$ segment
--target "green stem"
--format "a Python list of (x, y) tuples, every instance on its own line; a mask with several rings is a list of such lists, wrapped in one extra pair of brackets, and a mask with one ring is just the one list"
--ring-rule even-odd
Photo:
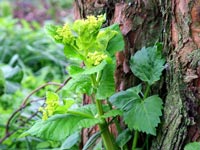
[[(134, 137), (133, 141), (132, 150), (136, 150), (137, 143), (138, 139), (139, 133), (137, 130), (135, 130)], [(146, 99), (149, 93), (150, 89), (150, 86), (147, 82), (146, 86), (145, 95), (144, 93), (144, 98), (142, 99)]]
[(139, 132), (136, 130), (135, 129), (133, 142), (132, 149), (132, 150), (136, 150), (137, 143), (138, 139)]
[[(122, 130), (118, 121), (117, 118), (114, 118), (114, 122), (117, 129), (118, 134), (119, 134), (123, 131)], [(112, 109), (112, 105), (107, 99), (108, 106), (109, 104), (110, 109)]]
[(144, 99), (147, 98), (148, 95), (150, 90), (150, 86), (147, 82), (146, 87), (145, 94), (144, 95)]
[[(108, 128), (108, 125), (105, 119), (100, 119), (102, 120), (101, 123), (98, 124), (99, 128), (101, 132), (101, 136), (106, 150), (117, 150), (117, 149), (113, 141), (113, 139), (110, 132)], [(101, 100), (97, 100), (95, 97), (95, 93), (94, 92), (92, 97), (94, 102), (95, 101), (96, 106), (98, 115), (100, 117), (104, 114), (102, 105)], [(91, 75), (92, 83), (93, 83), (93, 87), (95, 90), (98, 86), (98, 84), (101, 78), (101, 71), (100, 73), (94, 74)]]
[[(99, 127), (102, 134), (101, 134), (103, 141), (103, 142), (105, 146), (106, 150), (116, 150), (116, 148), (113, 142), (113, 140), (109, 130), (108, 127), (107, 123), (105, 119), (102, 119), (102, 123), (98, 124)], [(103, 115), (103, 111), (102, 104), (100, 100), (96, 100), (97, 111), (99, 116), (102, 116)]]

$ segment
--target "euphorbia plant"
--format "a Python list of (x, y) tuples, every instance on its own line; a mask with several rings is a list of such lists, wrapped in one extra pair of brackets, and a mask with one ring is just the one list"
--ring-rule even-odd
[(93, 103), (79, 107), (70, 107), (73, 105), (72, 100), (64, 100), (61, 105), (58, 102), (59, 96), (55, 93), (47, 92), (46, 99), (46, 106), (40, 109), (43, 113), (43, 119), (36, 122), (24, 135), (29, 134), (34, 135), (53, 140), (64, 140), (66, 137), (83, 128), (87, 128), (97, 124), (100, 130), (104, 145), (107, 150), (116, 150), (117, 147), (111, 134), (108, 128), (108, 123), (105, 119), (111, 116), (119, 115), (121, 111), (113, 111), (107, 104), (103, 104), (102, 101), (110, 97), (115, 91), (114, 75), (115, 63), (115, 53), (123, 49), (124, 45), (123, 37), (117, 24), (104, 28), (100, 28), (105, 20), (104, 16), (89, 16), (84, 20), (76, 20), (73, 25), (66, 24), (62, 27), (54, 26), (47, 26), (47, 30), (56, 41), (63, 44), (66, 57), (77, 60), (85, 65), (69, 65), (67, 68), (69, 74), (72, 78), (66, 86), (66, 88), (77, 93), (85, 93), (91, 96), (92, 102)]
[[(132, 72), (145, 83), (142, 89), (142, 84), (137, 86), (115, 94), (114, 69), (115, 71), (115, 53), (123, 49), (124, 45), (123, 37), (117, 24), (114, 24), (105, 28), (100, 28), (105, 20), (104, 16), (89, 16), (84, 20), (76, 20), (73, 25), (66, 24), (62, 27), (54, 26), (48, 26), (47, 30), (56, 41), (63, 44), (66, 57), (70, 59), (78, 60), (79, 65), (69, 65), (67, 69), (71, 79), (67, 84), (66, 88), (77, 93), (86, 94), (91, 97), (91, 103), (83, 106), (74, 105), (74, 99), (65, 98), (59, 98), (58, 94), (51, 92), (46, 92), (46, 105), (39, 110), (43, 113), (43, 118), (35, 123), (31, 128), (22, 135), (34, 135), (46, 139), (61, 141), (72, 135), (76, 137), (78, 132), (83, 128), (87, 128), (98, 125), (105, 149), (108, 150), (127, 149), (126, 144), (132, 137), (132, 130), (134, 130), (134, 137), (132, 149), (134, 150), (136, 147), (138, 136), (138, 131), (146, 132), (148, 134), (156, 135), (156, 127), (160, 121), (159, 117), (161, 116), (162, 102), (158, 95), (149, 96), (150, 87), (157, 81), (159, 80), (163, 69), (164, 69), (164, 60), (161, 55), (161, 49), (159, 44), (154, 46), (155, 47), (144, 48), (131, 57), (130, 63)], [(122, 116), (129, 129), (121, 132), (119, 129), (119, 137), (115, 140), (109, 130), (108, 127), (110, 123), (105, 118)], [(119, 127), (118, 122), (114, 119), (115, 124)], [(141, 90), (146, 88), (144, 94)]]

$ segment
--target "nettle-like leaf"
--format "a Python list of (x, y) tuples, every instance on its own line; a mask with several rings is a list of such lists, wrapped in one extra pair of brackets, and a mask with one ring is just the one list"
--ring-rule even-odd
[(130, 129), (134, 129), (140, 131), (145, 132), (148, 134), (156, 135), (156, 130), (155, 126), (156, 128), (159, 122), (160, 124), (160, 118), (159, 118), (162, 114), (162, 110), (161, 112), (162, 106), (162, 99), (160, 98), (156, 95), (149, 97), (148, 98), (143, 100), (136, 100), (135, 103), (134, 102), (131, 109), (130, 107), (128, 111), (124, 113), (124, 118), (125, 122), (129, 127)]
[(154, 47), (143, 48), (139, 51), (137, 51), (135, 55), (131, 57), (130, 64), (131, 69), (134, 74), (143, 81), (147, 82), (150, 85), (154, 84), (155, 82), (159, 80), (162, 72), (164, 68), (164, 65), (165, 61), (162, 57), (160, 49), (158, 46), (154, 46)]
[(200, 142), (194, 142), (187, 144), (184, 148), (184, 150), (199, 150), (200, 148)]
[(158, 124), (159, 122), (160, 124), (160, 118), (159, 118), (162, 114), (161, 110), (162, 108), (162, 99), (160, 98), (156, 95), (154, 95), (145, 99), (140, 98), (139, 93), (142, 91), (138, 91), (141, 89), (141, 86), (136, 86), (138, 87), (131, 88), (125, 91), (120, 92), (115, 94), (110, 98), (110, 102), (119, 109), (123, 110), (123, 117), (125, 122), (131, 130), (132, 129), (140, 131), (145, 132), (148, 134), (156, 135), (156, 128)]
[(25, 136), (30, 135), (46, 139), (57, 141), (62, 141), (67, 137), (74, 133), (74, 132), (79, 131), (83, 128), (87, 128), (92, 126), (100, 122), (101, 120), (97, 118), (95, 118), (96, 110), (96, 109), (95, 105), (87, 105), (73, 110), (69, 110), (67, 114), (57, 114), (51, 117), (47, 120), (46, 121), (40, 120), (35, 123), (30, 129), (22, 134), (21, 137)]
[(129, 106), (128, 104), (133, 102), (138, 99), (141, 99), (139, 95), (140, 91), (141, 93), (142, 87), (143, 86), (139, 85), (138, 86), (130, 88), (125, 91), (122, 91), (117, 93), (110, 97), (109, 101), (115, 106), (116, 106), (116, 108), (123, 110), (124, 110)]
[(115, 88), (114, 73), (115, 65), (111, 64), (107, 64), (104, 69), (102, 75), (99, 85), (98, 90), (97, 88), (96, 98), (100, 100), (106, 99), (111, 96), (111, 95), (115, 93)]

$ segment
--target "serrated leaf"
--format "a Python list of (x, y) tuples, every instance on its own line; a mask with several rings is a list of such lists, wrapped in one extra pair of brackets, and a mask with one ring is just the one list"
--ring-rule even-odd
[(145, 132), (148, 134), (156, 135), (156, 128), (158, 124), (159, 122), (160, 124), (160, 118), (159, 118), (162, 114), (162, 110), (161, 112), (162, 106), (162, 99), (160, 98), (156, 95), (155, 95), (142, 100), (141, 98), (140, 100), (138, 99), (133, 102), (127, 111), (124, 112), (124, 120), (130, 129), (132, 129), (140, 131)]
[(69, 136), (74, 133), (74, 132), (79, 131), (83, 128), (87, 128), (92, 126), (100, 122), (100, 120), (94, 117), (95, 110), (95, 106), (93, 105), (89, 105), (78, 108), (74, 110), (70, 110), (68, 114), (57, 114), (49, 118), (45, 121), (41, 120), (37, 121), (29, 130), (23, 133), (20, 137), (23, 137), (29, 135), (36, 136), (42, 138), (56, 141), (60, 141), (64, 140), (67, 136)]
[(75, 132), (75, 133), (71, 135), (68, 137), (67, 138), (62, 144), (61, 146), (61, 150), (64, 150), (69, 149), (73, 146), (79, 141), (80, 137), (80, 136), (79, 132)]
[(140, 99), (139, 93), (141, 92), (142, 87), (143, 86), (139, 85), (138, 86), (130, 88), (125, 91), (121, 91), (117, 93), (110, 97), (109, 101), (115, 106), (117, 106), (115, 107), (122, 110), (126, 110), (129, 105), (128, 104), (135, 100)]
[(184, 150), (199, 150), (200, 148), (200, 142), (194, 142), (187, 144), (184, 148)]
[(147, 82), (150, 86), (151, 85), (160, 79), (161, 74), (164, 68), (164, 65), (165, 61), (162, 57), (161, 53), (160, 48), (158, 50), (157, 46), (153, 46), (155, 47), (142, 48), (139, 52), (138, 50), (135, 55), (131, 57), (130, 64), (131, 69), (134, 74), (143, 81)]
[(73, 91), (77, 93), (83, 93), (81, 94), (87, 93), (85, 94), (91, 95), (93, 91), (92, 84), (91, 80), (89, 75), (81, 75), (77, 76), (71, 79), (66, 86), (66, 89)]
[(118, 24), (114, 24), (112, 25), (108, 27), (106, 27), (110, 29), (118, 32), (117, 35), (114, 36), (109, 42), (107, 47), (107, 51), (109, 52), (111, 56), (114, 56), (117, 51), (120, 51), (124, 49), (124, 41), (123, 36), (121, 32)]
[(116, 138), (116, 142), (121, 149), (122, 149), (124, 145), (126, 145), (127, 142), (132, 138), (132, 134), (130, 130), (129, 129), (127, 129), (123, 131), (118, 135), (118, 137)]
[(102, 75), (98, 89), (97, 88), (96, 98), (100, 100), (106, 99), (111, 96), (111, 95), (115, 93), (115, 88), (114, 73), (115, 65), (111, 64), (107, 64), (104, 69)]
[(148, 134), (156, 135), (156, 130), (155, 126), (156, 128), (159, 122), (160, 124), (160, 118), (159, 118), (162, 114), (161, 110), (162, 108), (162, 99), (160, 98), (156, 95), (143, 99), (138, 95), (141, 91), (141, 87), (139, 84), (139, 86), (128, 89), (126, 91), (122, 91), (113, 95), (110, 99), (110, 102), (119, 109), (123, 110), (123, 117), (126, 124), (128, 125), (129, 129), (132, 129), (140, 131), (145, 132)]

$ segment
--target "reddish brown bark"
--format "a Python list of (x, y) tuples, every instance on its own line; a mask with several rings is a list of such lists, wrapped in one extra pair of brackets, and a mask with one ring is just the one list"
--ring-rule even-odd
[[(125, 50), (116, 54), (117, 62), (117, 66), (115, 75), (116, 83), (116, 92), (137, 84), (138, 79), (134, 77), (129, 68), (129, 62), (130, 56), (143, 47), (151, 45), (158, 41), (162, 41), (164, 46), (163, 53), (165, 54), (167, 61), (166, 69), (160, 82), (161, 83), (151, 90), (159, 92), (164, 101), (164, 108), (163, 112), (162, 123), (159, 127), (157, 136), (152, 139), (151, 148), (153, 150), (181, 150), (187, 142), (200, 140), (200, 131), (199, 127), (200, 123), (200, 109), (198, 100), (200, 99), (200, 35), (200, 0), (136, 0), (132, 2), (127, 2), (120, 0), (116, 1), (96, 0), (76, 0), (75, 11), (75, 18), (84, 18), (88, 15), (91, 14), (95, 15), (105, 13), (107, 14), (107, 21), (105, 26), (115, 23), (118, 23), (124, 36), (125, 44)], [(110, 126), (112, 130), (116, 129), (112, 126)]]

